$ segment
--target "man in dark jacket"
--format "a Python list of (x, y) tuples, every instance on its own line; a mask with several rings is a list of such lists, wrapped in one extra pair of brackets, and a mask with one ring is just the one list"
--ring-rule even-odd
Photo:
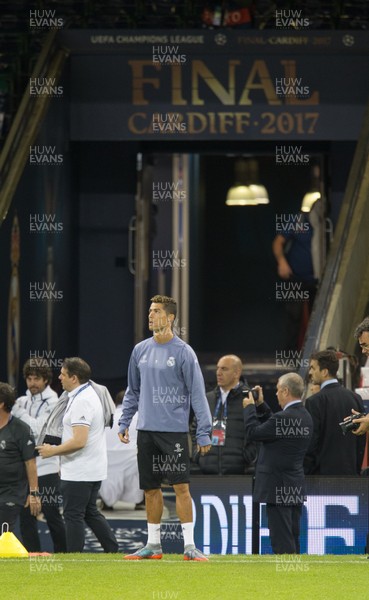
[[(202, 473), (216, 475), (243, 474), (247, 472), (253, 472), (257, 454), (257, 444), (253, 442), (246, 443), (243, 423), (242, 390), (248, 384), (242, 376), (242, 363), (239, 357), (234, 355), (226, 355), (219, 359), (216, 372), (217, 382), (217, 387), (207, 395), (213, 423), (212, 448), (206, 455), (195, 454), (195, 459), (198, 463)], [(195, 444), (194, 433), (196, 427), (194, 422), (191, 428), (192, 438)]]
[[(271, 414), (270, 408), (263, 400), (262, 390), (258, 385), (259, 397), (256, 402), (250, 393), (243, 401), (245, 427), (247, 438), (258, 442), (262, 442), (256, 468), (253, 498), (254, 502), (265, 502), (272, 549), (275, 554), (292, 554), (300, 552), (299, 536), (300, 532), (300, 519), (305, 495), (303, 461), (312, 433), (312, 419), (302, 403), (301, 398), (304, 386), (302, 378), (294, 373), (288, 373), (279, 378), (277, 385), (277, 396), (281, 411)], [(262, 424), (257, 416), (265, 420)]]
[(348, 435), (343, 435), (339, 424), (350, 414), (352, 409), (361, 413), (365, 412), (361, 396), (343, 387), (336, 378), (339, 362), (335, 351), (325, 350), (311, 354), (309, 374), (313, 384), (318, 384), (322, 387), (319, 392), (307, 398), (305, 406), (313, 418), (314, 432), (305, 460), (304, 466), (306, 474), (313, 474), (331, 476), (354, 476), (360, 474), (365, 448), (365, 438)]

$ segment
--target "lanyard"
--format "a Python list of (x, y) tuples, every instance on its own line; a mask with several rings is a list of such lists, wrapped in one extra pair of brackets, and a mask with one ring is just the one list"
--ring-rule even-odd
[(44, 405), (47, 400), (47, 398), (43, 399), (42, 398), (42, 391), (41, 394), (41, 403), (36, 413), (35, 417), (36, 419), (39, 415), (40, 411)]
[[(43, 399), (42, 396), (42, 392), (40, 392), (40, 398), (41, 402), (36, 412), (35, 417), (33, 417), (37, 419), (42, 408), (47, 400), (47, 398)], [(34, 396), (31, 395), (31, 403), (29, 411), (29, 415), (32, 417), (33, 399)], [(25, 405), (25, 409), (29, 408), (28, 407), (28, 400), (29, 402), (28, 398)]]
[[(220, 412), (220, 408), (222, 404), (222, 396), (220, 390), (219, 392), (219, 396), (216, 407), (215, 409), (213, 418), (218, 420), (218, 416)], [(223, 419), (227, 419), (227, 399), (226, 397), (223, 408)]]
[(65, 412), (65, 414), (68, 412), (73, 402), (78, 395), (80, 393), (85, 390), (89, 385), (90, 387), (90, 383), (89, 381), (86, 385), (79, 389), (77, 393), (71, 398), (69, 403), (68, 404), (67, 408)]

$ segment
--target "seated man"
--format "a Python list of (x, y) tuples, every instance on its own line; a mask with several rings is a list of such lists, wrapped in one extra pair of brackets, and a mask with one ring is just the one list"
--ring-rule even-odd
[(243, 420), (242, 388), (250, 388), (242, 375), (242, 363), (239, 357), (235, 355), (226, 355), (219, 359), (216, 372), (217, 382), (216, 388), (207, 394), (208, 401), (213, 423), (212, 448), (207, 454), (201, 455), (195, 451), (196, 441), (194, 434), (196, 430), (196, 421), (192, 422), (191, 431), (194, 449), (193, 455), (203, 474), (217, 474), (221, 475), (236, 474), (243, 474), (247, 472), (253, 472), (257, 456), (257, 444), (253, 442), (246, 442)]

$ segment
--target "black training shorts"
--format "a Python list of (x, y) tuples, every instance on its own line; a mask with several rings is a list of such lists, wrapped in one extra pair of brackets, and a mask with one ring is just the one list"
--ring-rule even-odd
[(140, 483), (140, 488), (144, 490), (155, 489), (160, 488), (163, 479), (167, 480), (171, 485), (185, 483), (189, 483), (189, 476), (190, 466), (188, 434), (183, 432), (155, 432), (143, 430), (139, 430), (137, 436), (138, 458), (138, 463)]

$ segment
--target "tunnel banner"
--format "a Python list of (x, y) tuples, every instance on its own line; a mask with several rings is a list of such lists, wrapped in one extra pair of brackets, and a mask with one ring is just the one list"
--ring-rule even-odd
[(298, 32), (202, 31), (195, 30), (187, 33), (149, 32), (80, 32), (60, 31), (60, 40), (71, 50), (71, 135), (73, 140), (199, 140), (222, 139), (269, 140), (352, 140), (358, 137), (369, 91), (369, 52), (363, 32), (325, 32), (302, 31)]

